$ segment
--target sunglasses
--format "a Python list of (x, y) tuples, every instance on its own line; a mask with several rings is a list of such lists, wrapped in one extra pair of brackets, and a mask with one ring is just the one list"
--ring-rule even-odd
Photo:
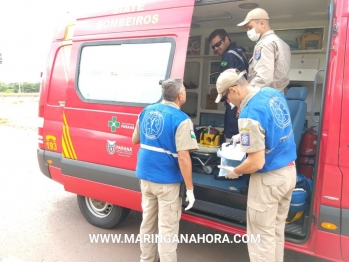
[(228, 92), (223, 96), (222, 97), (221, 102), (223, 102), (227, 100), (228, 98), (228, 93), (230, 92)]
[(214, 51), (216, 47), (217, 48), (222, 44), (223, 40), (222, 39), (216, 43), (215, 44), (211, 46)]
[[(228, 95), (230, 91), (228, 87), (226, 94), (225, 92), (225, 95), (223, 95), (220, 101), (221, 102), (223, 102), (227, 100), (228, 99)], [(233, 87), (238, 85), (232, 85), (234, 86), (230, 86)]]
[(220, 101), (223, 102), (227, 100), (228, 98), (229, 90), (228, 90), (225, 95), (223, 95)]

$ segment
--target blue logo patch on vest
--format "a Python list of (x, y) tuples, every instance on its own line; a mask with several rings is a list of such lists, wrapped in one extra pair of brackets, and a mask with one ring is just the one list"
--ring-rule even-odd
[(291, 119), (290, 115), (286, 101), (285, 101), (278, 97), (272, 97), (269, 102), (271, 111), (274, 116), (274, 121), (276, 125), (280, 128), (284, 129), (290, 125), (291, 123)]
[(156, 110), (152, 110), (146, 115), (145, 116), (142, 125), (143, 123), (143, 129), (142, 129), (145, 136), (149, 139), (153, 140), (158, 138), (161, 134), (163, 130), (164, 126), (164, 118), (162, 114), (158, 111)]
[(250, 146), (250, 134), (248, 133), (244, 133), (242, 134), (241, 135), (241, 145), (244, 146)]
[(261, 49), (257, 49), (256, 51), (255, 49), (254, 56), (255, 61), (256, 60), (260, 59), (261, 55)]

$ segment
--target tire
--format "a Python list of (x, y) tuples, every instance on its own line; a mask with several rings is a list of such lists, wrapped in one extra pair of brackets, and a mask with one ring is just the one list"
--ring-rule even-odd
[(124, 221), (130, 211), (130, 209), (118, 206), (105, 202), (94, 199), (87, 197), (77, 195), (77, 199), (80, 210), (83, 215), (88, 222), (93, 225), (100, 228), (109, 229), (114, 228)]

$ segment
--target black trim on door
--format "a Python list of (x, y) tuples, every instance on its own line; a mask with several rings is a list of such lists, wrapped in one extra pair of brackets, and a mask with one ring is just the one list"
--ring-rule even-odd
[(115, 186), (140, 192), (139, 181), (134, 171), (107, 166), (80, 161), (62, 158), (61, 164), (62, 170), (62, 174), (67, 175), (74, 177), (92, 181), (104, 184), (109, 185)]

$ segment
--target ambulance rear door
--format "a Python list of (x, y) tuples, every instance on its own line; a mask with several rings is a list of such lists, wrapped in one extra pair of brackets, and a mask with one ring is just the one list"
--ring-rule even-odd
[(139, 184), (134, 171), (136, 166), (138, 146), (132, 144), (131, 139), (138, 116), (145, 106), (161, 101), (161, 81), (171, 77), (183, 78), (188, 40), (194, 5), (194, 0), (168, 1), (144, 1), (144, 4), (125, 6), (115, 6), (100, 12), (96, 11), (91, 16), (78, 18), (74, 32), (68, 89), (63, 117), (64, 121), (62, 171), (67, 178), (65, 184), (66, 190), (123, 206), (128, 206), (121, 200), (115, 201), (97, 190), (90, 190), (86, 187), (79, 186), (77, 182), (83, 179), (90, 182), (91, 186), (95, 183), (109, 185), (139, 191)]
[(349, 248), (348, 250), (349, 242), (349, 165), (348, 161), (349, 151), (349, 111), (348, 109), (349, 97), (349, 36), (348, 32), (349, 26), (349, 1), (345, 2), (347, 3), (343, 3), (343, 16), (341, 25), (342, 32), (346, 32), (345, 44), (343, 44), (345, 51), (344, 50), (345, 58), (343, 79), (342, 92), (342, 104), (341, 117), (340, 132), (339, 155), (339, 167), (343, 177), (342, 183), (341, 208), (341, 213), (340, 211), (341, 219), (341, 243), (342, 259), (345, 261), (349, 261)]
[(319, 134), (318, 144), (320, 149), (315, 171), (316, 175), (314, 179), (315, 187), (313, 223), (317, 228), (317, 232), (311, 235), (315, 240), (315, 254), (320, 257), (327, 257), (337, 261), (342, 261), (347, 254), (344, 248), (342, 253), (341, 248), (344, 244), (348, 245), (348, 228), (347, 223), (342, 223), (348, 221), (348, 199), (347, 195), (348, 188), (347, 184), (348, 180), (347, 147), (348, 132), (346, 131), (347, 103), (348, 94), (347, 90), (348, 86), (347, 70), (348, 22), (348, 1), (337, 0), (335, 1), (330, 1), (329, 10), (329, 35), (327, 59), (328, 63), (325, 72), (323, 95), (323, 100), (320, 111)]

